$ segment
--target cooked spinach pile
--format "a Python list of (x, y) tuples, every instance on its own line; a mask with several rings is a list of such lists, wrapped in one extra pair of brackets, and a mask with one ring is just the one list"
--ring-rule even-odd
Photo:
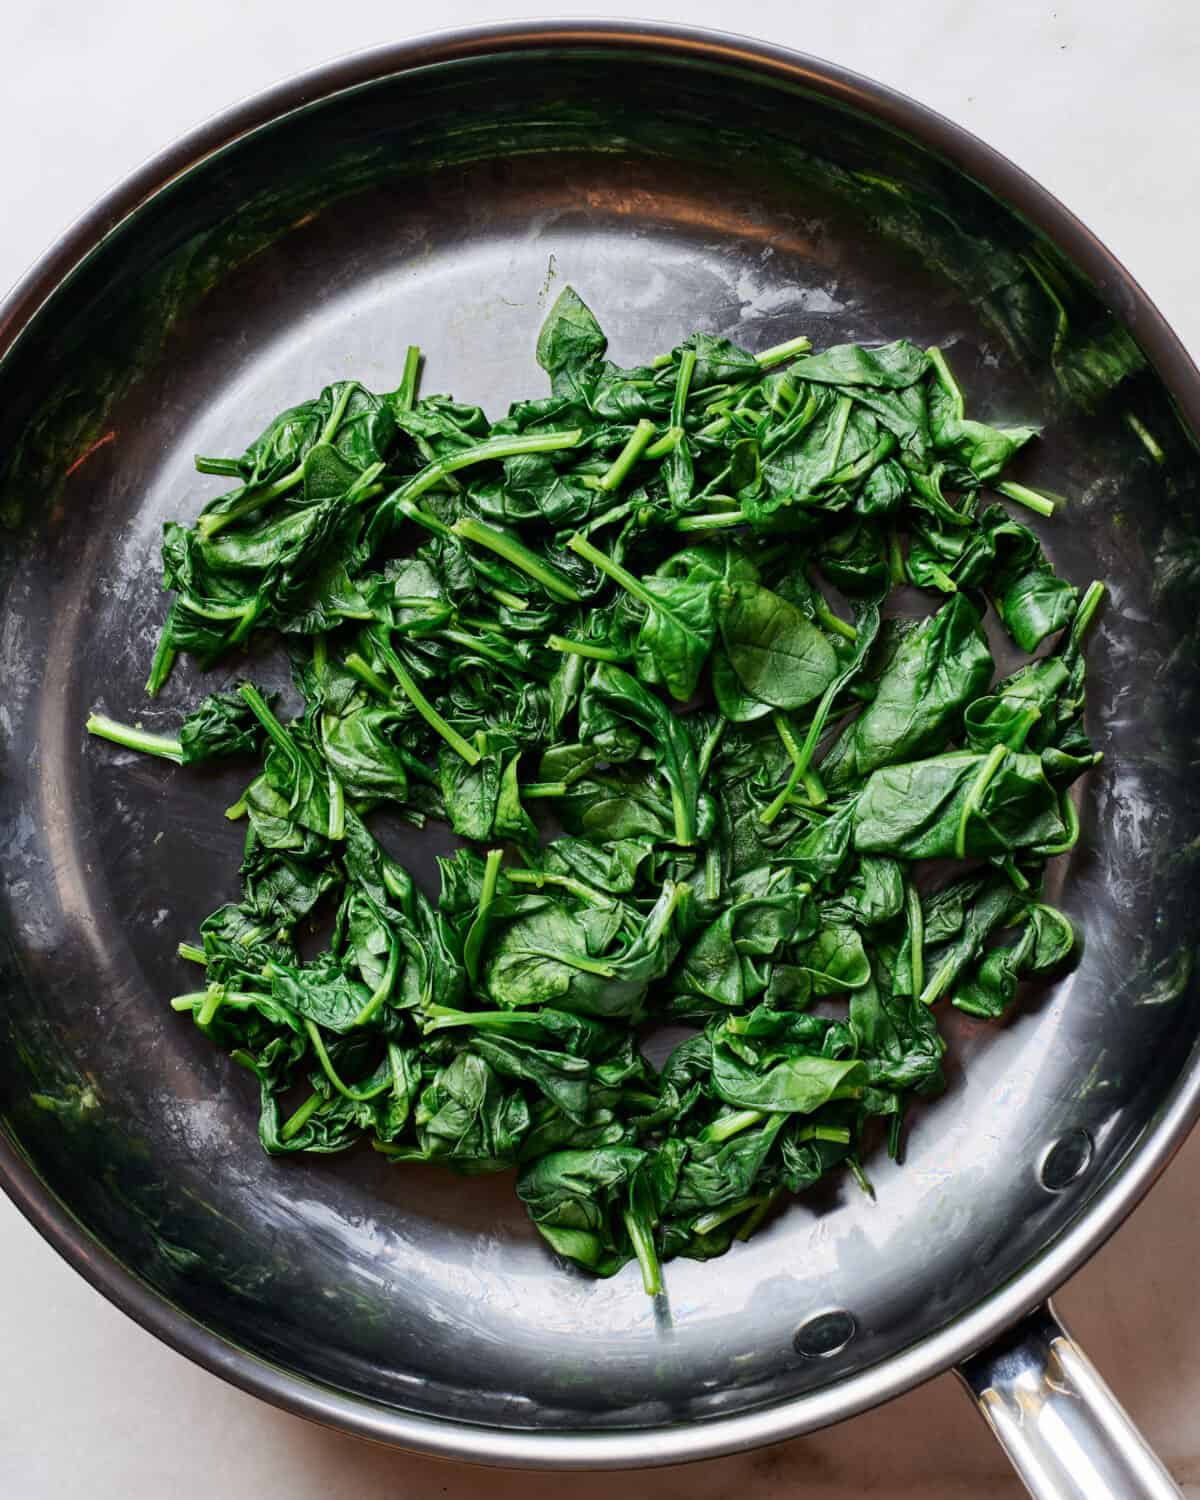
[[(258, 769), (228, 817), (247, 821), (239, 900), (219, 907), (179, 953), (205, 970), (200, 987), (171, 1001), (261, 1083), (261, 1142), (269, 1153), (339, 1151), (364, 1138), (395, 1162), (436, 1162), (471, 1174), (515, 1167), (517, 1195), (556, 1252), (603, 1276), (636, 1257), (652, 1293), (665, 1257), (712, 1257), (753, 1232), (778, 1203), (845, 1163), (862, 1183), (869, 1122), (879, 1118), (894, 1156), (907, 1103), (943, 1088), (938, 1000), (982, 1018), (1002, 1015), (1024, 977), (1049, 971), (1072, 953), (1072, 925), (1040, 897), (1044, 868), (1079, 836), (1069, 785), (1098, 759), (1085, 736), (1083, 636), (1103, 589), (1078, 596), (994, 493), (1049, 514), (1050, 501), (1000, 475), (1034, 431), (972, 421), (942, 353), (903, 342), (811, 352), (803, 337), (756, 355), (702, 332), (640, 369), (612, 364), (597, 320), (569, 289), (548, 316), (536, 349), (552, 394), (515, 403), (501, 422), (445, 396), (416, 397), (419, 350), (409, 349), (399, 390), (380, 396), (349, 380), (282, 414), (237, 458), (198, 459), (199, 469), (237, 481), (190, 526), (168, 523), (162, 552), (172, 601), (147, 688), (156, 694), (180, 651), (211, 665), (260, 632), (275, 632), (287, 648), (303, 710), (291, 716), (249, 681), (204, 699), (173, 740), (92, 716), (92, 733), (187, 764), (227, 755), (257, 758)], [(462, 837), (432, 902), (378, 840), (390, 821), (436, 819)], [(1000, 681), (980, 621), (988, 603), (1021, 652), (1050, 648)], [(659, 1070), (641, 1050), (651, 1025), (683, 1035)], [(324, 951), (304, 958), (297, 943), (327, 917)]]

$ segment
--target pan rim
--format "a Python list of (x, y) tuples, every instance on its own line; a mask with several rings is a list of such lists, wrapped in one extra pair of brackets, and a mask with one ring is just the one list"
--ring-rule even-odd
[[(864, 1411), (952, 1367), (1046, 1298), (1107, 1239), (1160, 1175), (1200, 1113), (1200, 1069), (1193, 1054), (1154, 1122), (1083, 1213), (1020, 1274), (956, 1320), (882, 1363), (810, 1394), (685, 1426), (585, 1432), (500, 1429), (400, 1410), (316, 1384), (237, 1346), (176, 1307), (99, 1243), (41, 1178), (16, 1141), (0, 1129), (0, 1185), (38, 1232), (100, 1293), (173, 1349), (251, 1394), (299, 1416), (369, 1439), (441, 1457), (502, 1466), (560, 1469), (638, 1467), (710, 1458), (807, 1433)], [(283, 81), (208, 120), (143, 165), (89, 208), (30, 269), (0, 304), (0, 364), (66, 279), (113, 231), (167, 184), (232, 143), (293, 111), (365, 84), (436, 65), (535, 48), (576, 51), (606, 47), (724, 67), (797, 86), (875, 117), (921, 142), (1007, 204), (1063, 250), (1135, 336), (1193, 432), (1200, 432), (1200, 375), (1177, 335), (1126, 268), (1065, 206), (1014, 163), (950, 120), (895, 90), (841, 67), (783, 47), (705, 28), (663, 23), (583, 20), (491, 24), (431, 34), (350, 54)]]

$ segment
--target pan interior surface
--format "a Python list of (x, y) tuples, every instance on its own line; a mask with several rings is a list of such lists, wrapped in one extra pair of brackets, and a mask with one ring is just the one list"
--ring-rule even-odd
[[(1188, 1072), (1196, 1031), (1196, 630), (1200, 559), (1197, 457), (1163, 382), (1074, 267), (1016, 213), (915, 141), (813, 90), (759, 72), (601, 46), (502, 54), (382, 77), (291, 113), (210, 156), (148, 199), (49, 299), (0, 366), (5, 903), (0, 1102), (15, 1147), (92, 1240), (177, 1311), (290, 1375), (384, 1409), (510, 1429), (659, 1429), (810, 1396), (907, 1350), (1022, 1272), (1110, 1183)], [(498, 416), (511, 399), (542, 391), (533, 342), (549, 303), (569, 282), (596, 312), (619, 362), (640, 363), (701, 327), (758, 349), (803, 332), (818, 346), (904, 337), (945, 347), (976, 416), (1045, 426), (1017, 477), (1067, 497), (1055, 520), (1034, 523), (1058, 568), (1079, 585), (1103, 577), (1112, 592), (1090, 645), (1090, 728), (1106, 763), (1082, 785), (1082, 840), (1055, 876), (1083, 943), (1080, 964), (998, 1027), (946, 1015), (949, 1092), (910, 1119), (902, 1166), (878, 1146), (867, 1162), (874, 1202), (846, 1179), (801, 1200), (717, 1264), (670, 1263), (667, 1299), (647, 1300), (633, 1265), (606, 1282), (561, 1267), (526, 1221), (508, 1178), (467, 1180), (362, 1154), (276, 1162), (259, 1150), (256, 1083), (165, 1004), (190, 983), (174, 946), (235, 889), (242, 833), (219, 814), (243, 789), (240, 771), (198, 774), (87, 742), (82, 725), (93, 706), (165, 731), (196, 698), (238, 671), (182, 665), (154, 704), (141, 691), (163, 609), (157, 552), (164, 519), (189, 517), (222, 483), (193, 473), (193, 453), (239, 451), (276, 411), (345, 376), (394, 389), (409, 342), (426, 351), (425, 390), (445, 390)], [(423, 878), (450, 836), (396, 825), (389, 843)]]

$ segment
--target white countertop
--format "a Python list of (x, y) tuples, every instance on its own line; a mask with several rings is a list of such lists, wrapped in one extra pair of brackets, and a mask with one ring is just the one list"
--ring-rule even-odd
[[(947, 113), (1017, 161), (1066, 202), (1133, 270), (1192, 349), (1200, 350), (1197, 248), (1200, 243), (1200, 8), (1191, 0), (1159, 0), (1137, 8), (1117, 0), (1006, 0), (860, 0), (852, 4), (644, 0), (646, 15), (754, 33), (870, 74)], [(360, 1500), (364, 1495), (542, 1500), (561, 1495), (562, 1475), (495, 1474), (402, 1456), (315, 1428), (234, 1391), (145, 1334), (67, 1269), (4, 1200), (0, 1201), (0, 1492), (6, 1500), (271, 1500)], [(7, 286), (94, 197), (180, 133), (243, 96), (330, 56), (425, 29), (401, 0), (360, 0), (343, 8), (299, 0), (105, 0), (67, 6), (30, 1), (5, 9), (5, 82), (0, 94), (0, 151), (7, 208), (0, 246), (0, 284)], [(1130, 1223), (1061, 1294), (1058, 1307), (1190, 1496), (1200, 1496), (1200, 1299), (1195, 1296), (1195, 1183), (1200, 1177), (1200, 1137), (1192, 1140)], [(750, 1455), (624, 1479), (601, 1475), (569, 1478), (572, 1500), (607, 1500), (615, 1484), (645, 1500), (778, 1500), (799, 1494), (830, 1500), (868, 1495), (973, 1500), (1024, 1493), (949, 1375), (878, 1411), (816, 1436)], [(511, 2), (441, 0), (426, 24), (463, 25), (511, 16)], [(604, 6), (562, 0), (543, 14), (596, 16)]]

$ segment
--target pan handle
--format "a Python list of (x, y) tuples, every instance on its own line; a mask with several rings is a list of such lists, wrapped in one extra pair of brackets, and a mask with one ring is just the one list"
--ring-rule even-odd
[(1130, 1420), (1093, 1365), (1046, 1302), (991, 1345), (964, 1362), (957, 1371), (1034, 1500), (1180, 1500), (1181, 1492)]

